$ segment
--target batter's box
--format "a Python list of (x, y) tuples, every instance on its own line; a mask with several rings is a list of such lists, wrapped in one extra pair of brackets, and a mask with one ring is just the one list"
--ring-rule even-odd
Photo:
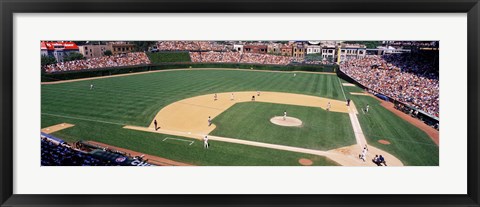
[(173, 140), (185, 142), (186, 142), (190, 143), (188, 144), (189, 146), (193, 144), (194, 142), (195, 141), (181, 139), (169, 137), (167, 137), (161, 141), (172, 140)]

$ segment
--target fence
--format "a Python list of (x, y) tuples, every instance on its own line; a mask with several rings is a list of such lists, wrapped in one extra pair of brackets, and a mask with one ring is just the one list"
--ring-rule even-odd
[(129, 73), (160, 70), (171, 69), (198, 68), (222, 68), (245, 69), (267, 70), (282, 71), (303, 71), (326, 72), (335, 72), (337, 65), (279, 65), (257, 64), (231, 63), (198, 63), (188, 62), (186, 63), (164, 63), (144, 65), (131, 66), (107, 68), (90, 69), (73, 71), (66, 71), (51, 73), (42, 73), (41, 81), (46, 82), (84, 78), (103, 76), (108, 76), (112, 75)]

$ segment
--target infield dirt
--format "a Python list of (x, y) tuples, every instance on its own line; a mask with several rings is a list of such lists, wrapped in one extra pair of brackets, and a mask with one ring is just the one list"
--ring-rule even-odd
[[(259, 97), (256, 91), (247, 91), (245, 92), (238, 92), (218, 93), (216, 101), (214, 94), (203, 95), (185, 99), (173, 103), (160, 110), (152, 121), (149, 127), (131, 126), (123, 126), (128, 129), (187, 137), (201, 140), (203, 136), (208, 135), (216, 126), (208, 123), (208, 116), (212, 119), (228, 109), (236, 103), (247, 102), (252, 102), (252, 96), (255, 96), (255, 102), (263, 102), (294, 105), (301, 106), (318, 107), (326, 110), (328, 103), (331, 105), (330, 111), (334, 112), (347, 113), (355, 118), (358, 113), (352, 100), (349, 107), (342, 101), (307, 95), (275, 92), (260, 92)], [(359, 124), (353, 126), (356, 133), (357, 144), (327, 151), (314, 150), (310, 149), (288, 146), (225, 137), (211, 136), (209, 135), (209, 139), (218, 141), (234, 143), (254, 146), (309, 154), (325, 156), (341, 165), (348, 166), (376, 166), (371, 160), (376, 153), (384, 156), (390, 166), (403, 166), (403, 163), (397, 158), (389, 153), (375, 147), (369, 146), (369, 151), (366, 162), (359, 159), (358, 155), (361, 150), (367, 143), (364, 137)], [(159, 129), (155, 129), (154, 120), (157, 120)], [(279, 111), (277, 115), (282, 115), (283, 111)]]
[[(330, 111), (337, 112), (348, 113), (348, 109), (345, 102), (331, 99), (313, 96), (298, 94), (274, 92), (261, 92), (259, 97), (256, 91), (246, 91), (244, 92), (239, 92), (217, 93), (217, 100), (214, 100), (214, 94), (210, 94), (189, 98), (175, 102), (161, 109), (152, 121), (149, 128), (154, 129), (154, 120), (157, 120), (158, 126), (164, 130), (185, 132), (195, 134), (208, 134), (216, 128), (215, 124), (208, 125), (208, 116), (212, 119), (228, 109), (236, 103), (247, 102), (252, 102), (252, 96), (255, 96), (255, 102), (262, 102), (282, 104), (315, 107), (326, 109), (328, 103), (330, 102), (331, 106)], [(280, 111), (276, 114), (271, 115), (282, 115), (284, 111)]]

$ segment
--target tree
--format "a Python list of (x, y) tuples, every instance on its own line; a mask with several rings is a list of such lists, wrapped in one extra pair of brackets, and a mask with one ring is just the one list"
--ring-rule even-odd
[(331, 57), (331, 56), (327, 58), (327, 61), (331, 63), (335, 62), (334, 61), (334, 57)]
[(57, 62), (55, 58), (56, 57), (46, 55), (42, 55), (41, 58), (41, 66), (47, 66), (45, 65), (55, 64)]
[(133, 44), (135, 44), (136, 48), (135, 46), (135, 51), (140, 52), (147, 51), (149, 47), (155, 44), (155, 41), (134, 41)]
[(85, 59), (85, 58), (81, 53), (73, 52), (75, 53), (71, 53), (63, 59), (65, 60), (63, 61), (67, 61), (80, 60)]
[(105, 56), (109, 56), (113, 55), (112, 51), (110, 50), (106, 50), (104, 53)]
[(305, 60), (308, 61), (322, 61), (323, 58), (321, 54), (319, 53), (312, 53), (314, 54), (309, 54), (305, 55)]

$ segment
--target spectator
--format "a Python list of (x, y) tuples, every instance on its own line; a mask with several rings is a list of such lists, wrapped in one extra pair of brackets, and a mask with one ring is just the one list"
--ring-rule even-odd
[(149, 60), (147, 55), (143, 52), (137, 52), (133, 53), (129, 53), (110, 56), (105, 56), (101, 57), (82, 60), (69, 61), (65, 62), (60, 62), (55, 64), (47, 65), (44, 68), (47, 73), (51, 73), (55, 72), (81, 70), (88, 69), (103, 68), (116, 67), (137, 65), (150, 64), (150, 60)]
[(424, 60), (420, 55), (416, 58), (408, 54), (393, 54), (382, 56), (369, 56), (359, 59), (353, 59), (342, 62), (340, 69), (346, 74), (368, 88), (383, 94), (403, 103), (424, 111), (429, 114), (439, 118), (439, 91), (438, 68), (435, 67), (431, 60)]

